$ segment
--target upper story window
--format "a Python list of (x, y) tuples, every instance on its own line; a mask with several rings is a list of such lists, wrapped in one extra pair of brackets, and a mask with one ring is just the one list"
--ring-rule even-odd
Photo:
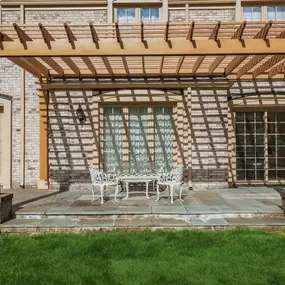
[(117, 8), (117, 17), (116, 21), (120, 23), (130, 23), (149, 22), (159, 22), (159, 8)]
[(136, 21), (136, 17), (135, 8), (118, 8), (117, 11), (117, 21), (120, 23), (135, 23)]
[(268, 6), (267, 15), (268, 20), (273, 20), (277, 21), (281, 20), (285, 20), (285, 6)]
[(243, 7), (243, 20), (248, 21), (261, 21), (262, 19), (262, 11), (261, 7)]
[(140, 9), (141, 15), (141, 22), (159, 22), (159, 8), (142, 8)]

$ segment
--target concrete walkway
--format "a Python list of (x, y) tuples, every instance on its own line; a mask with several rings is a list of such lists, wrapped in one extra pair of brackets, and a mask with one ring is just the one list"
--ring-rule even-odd
[(11, 220), (0, 226), (0, 232), (27, 232), (68, 231), (76, 232), (123, 229), (138, 229), (151, 228), (155, 229), (192, 228), (234, 228), (242, 226), (251, 227), (285, 227), (285, 220), (281, 206), (280, 188), (254, 187), (245, 187), (247, 188), (221, 189), (206, 191), (187, 191), (182, 202), (177, 198), (172, 205), (169, 198), (162, 193), (162, 198), (157, 203), (154, 193), (149, 200), (145, 196), (135, 193), (128, 199), (122, 199), (125, 193), (121, 193), (120, 202), (115, 202), (112, 196), (112, 191), (108, 193), (107, 201), (101, 206), (99, 198), (91, 203), (92, 198), (89, 192), (83, 191), (58, 192), (54, 191), (25, 190), (21, 189), (13, 191), (14, 195), (14, 205), (15, 219)]

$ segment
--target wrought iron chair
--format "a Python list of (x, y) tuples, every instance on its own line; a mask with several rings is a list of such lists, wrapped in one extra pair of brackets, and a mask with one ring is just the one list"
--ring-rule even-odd
[(159, 187), (161, 186), (165, 186), (170, 189), (171, 203), (175, 202), (174, 201), (174, 189), (175, 187), (179, 187), (179, 193), (180, 191), (179, 197), (182, 202), (182, 192), (183, 172), (183, 166), (177, 166), (179, 167), (175, 167), (171, 172), (167, 173), (160, 173), (157, 178), (157, 200), (155, 201), (159, 201), (160, 197), (159, 196)]
[(116, 189), (115, 194), (118, 190), (118, 181), (117, 176), (115, 172), (103, 172), (91, 166), (90, 165), (89, 170), (90, 174), (92, 183), (92, 192), (93, 198), (91, 202), (93, 202), (95, 199), (95, 188), (96, 186), (100, 187), (101, 199), (101, 204), (105, 203), (104, 202), (104, 190), (106, 186), (116, 186)]

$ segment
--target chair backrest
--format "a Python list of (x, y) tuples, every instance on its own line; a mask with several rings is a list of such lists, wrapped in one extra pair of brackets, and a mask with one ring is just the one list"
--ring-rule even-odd
[(102, 184), (103, 182), (103, 173), (104, 172), (100, 171), (94, 167), (92, 166), (90, 166), (88, 167), (92, 183), (93, 184)]
[(184, 170), (182, 165), (178, 165), (180, 166), (177, 166), (174, 168), (173, 169), (171, 172), (172, 181), (177, 182), (182, 182), (183, 180), (183, 170)]
[(104, 172), (100, 171), (92, 166), (89, 166), (89, 170), (91, 178), (92, 184), (104, 184), (115, 183), (117, 180), (117, 176), (116, 172)]

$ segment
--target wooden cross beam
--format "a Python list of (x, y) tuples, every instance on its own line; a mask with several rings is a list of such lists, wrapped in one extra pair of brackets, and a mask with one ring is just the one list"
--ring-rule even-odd
[[(237, 39), (241, 41), (242, 39), (243, 34), (247, 23), (245, 20), (239, 27), (232, 37), (232, 39)], [(209, 69), (209, 74), (212, 74), (218, 67), (221, 63), (226, 57), (227, 56), (217, 56), (217, 57), (213, 63), (211, 65)]]
[(268, 73), (268, 77), (271, 78), (279, 73), (282, 73), (280, 72), (284, 73), (285, 69), (285, 61), (282, 62), (278, 65), (271, 69)]
[(89, 57), (81, 57), (83, 61), (93, 75), (96, 76), (97, 74), (96, 68), (95, 67), (91, 61)]
[(80, 77), (80, 69), (78, 67), (70, 57), (61, 57), (62, 61), (73, 71), (76, 76)]
[(14, 22), (13, 26), (21, 43), (24, 47), (25, 51), (27, 49), (27, 45), (26, 42), (29, 41), (33, 41), (19, 26), (15, 23)]
[(39, 27), (42, 34), (42, 36), (44, 40), (44, 41), (47, 45), (50, 50), (51, 48), (50, 43), (51, 41), (55, 41), (55, 40), (52, 36), (43, 25), (44, 24), (39, 23)]
[(115, 25), (116, 34), (117, 42), (120, 43), (122, 42), (122, 40), (119, 27), (118, 22), (116, 22)]
[(176, 69), (176, 74), (178, 75), (183, 64), (185, 57), (186, 56), (181, 56), (179, 59)]
[(67, 23), (64, 23), (64, 26), (68, 40), (74, 50), (75, 48), (74, 42), (78, 40), (77, 39), (70, 28)]
[(164, 56), (162, 56), (160, 66), (160, 75), (162, 75), (163, 71), (164, 60)]
[(130, 74), (130, 71), (129, 70), (127, 61), (125, 56), (123, 56), (122, 59), (123, 63), (127, 76), (131, 75)]
[(164, 40), (167, 42), (169, 38), (169, 22), (166, 22), (165, 32), (164, 36)]
[(89, 25), (91, 33), (92, 39), (95, 44), (98, 44), (99, 40), (99, 38), (95, 29), (92, 22), (90, 22)]
[(48, 65), (56, 72), (60, 75), (58, 76), (64, 76), (64, 71), (60, 65), (54, 60), (50, 57), (41, 57), (41, 60), (45, 62)]
[(102, 60), (110, 76), (113, 76), (113, 71), (109, 61), (107, 57), (102, 57)]
[[(227, 76), (243, 62), (248, 56), (246, 55), (244, 56), (237, 56), (229, 63), (225, 69), (225, 76)], [(261, 39), (266, 40), (269, 30), (272, 25), (272, 21), (270, 21), (258, 32), (254, 38), (255, 39)]]
[(26, 58), (22, 58), (26, 61), (31, 65), (34, 66), (36, 70), (42, 74), (45, 78), (49, 78), (50, 74), (48, 68), (41, 63), (39, 61), (34, 58), (28, 57), (24, 57)]
[(221, 25), (221, 21), (218, 21), (213, 30), (209, 38), (210, 39), (214, 39), (216, 42), (218, 39), (218, 35)]
[(144, 42), (144, 24), (145, 23), (141, 22), (141, 41)]
[(273, 56), (256, 69), (253, 72), (253, 78), (255, 78), (261, 74), (262, 73), (269, 69), (284, 59), (285, 59), (285, 55), (277, 55)]
[(23, 58), (15, 57), (9, 57), (9, 60), (15, 64), (22, 68), (33, 75), (34, 76), (38, 78), (41, 78), (41, 75), (39, 71), (32, 65), (24, 59)]
[(193, 39), (193, 35), (195, 26), (195, 22), (193, 20), (192, 22), (188, 32), (186, 39), (192, 41)]

